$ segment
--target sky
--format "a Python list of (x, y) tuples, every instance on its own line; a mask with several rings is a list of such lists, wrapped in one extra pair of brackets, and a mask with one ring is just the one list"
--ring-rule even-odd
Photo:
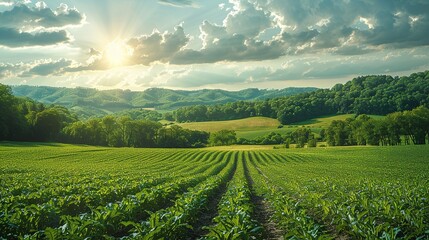
[(328, 88), (362, 75), (404, 75), (429, 69), (429, 0), (205, 0), (59, 0), (34, 1), (30, 0), (0, 0), (0, 83), (11, 85), (31, 85), (65, 87), (87, 87), (101, 89), (119, 89), (142, 90), (153, 87), (177, 89), (217, 89), (236, 90), (248, 88), (262, 88), (266, 89), (310, 86)]

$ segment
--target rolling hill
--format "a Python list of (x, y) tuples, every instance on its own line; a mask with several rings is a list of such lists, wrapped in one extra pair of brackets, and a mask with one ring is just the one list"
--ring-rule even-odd
[(221, 104), (238, 101), (247, 101), (269, 99), (284, 96), (289, 96), (301, 93), (314, 91), (318, 88), (291, 88), (267, 90), (268, 89), (246, 89), (239, 91), (211, 90), (206, 89), (191, 91), (163, 89), (161, 88), (151, 88), (144, 91), (116, 90), (107, 90), (103, 91), (87, 88), (61, 88), (41, 86), (13, 86), (12, 91), (15, 96), (27, 97), (45, 104), (54, 104), (61, 105), (73, 110), (81, 117), (85, 118), (93, 116), (100, 116), (131, 109), (140, 108), (162, 110), (172, 110), (184, 106)]
[[(333, 115), (314, 118), (309, 120), (283, 126), (277, 119), (265, 117), (252, 117), (238, 120), (218, 121), (201, 122), (179, 123), (178, 125), (184, 128), (194, 130), (198, 130), (210, 132), (215, 132), (223, 129), (234, 130), (237, 134), (237, 138), (255, 139), (259, 137), (267, 135), (272, 132), (283, 134), (294, 131), (298, 128), (303, 126), (311, 128), (313, 132), (318, 132), (323, 128), (327, 129), (333, 120), (344, 120), (348, 118), (353, 118), (355, 114), (343, 114), (341, 115)], [(373, 118), (380, 118), (383, 116), (373, 115), (369, 116)]]

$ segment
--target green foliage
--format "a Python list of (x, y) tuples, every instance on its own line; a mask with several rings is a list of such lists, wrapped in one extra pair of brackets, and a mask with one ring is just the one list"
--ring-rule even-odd
[(29, 133), (29, 125), (25, 119), (26, 113), (20, 112), (22, 103), (21, 101), (12, 95), (11, 88), (0, 83), (0, 140), (23, 140), (23, 136)]
[(221, 130), (217, 132), (211, 134), (210, 137), (209, 141), (212, 146), (222, 146), (235, 144), (237, 142), (236, 135), (235, 131), (231, 130)]
[(311, 139), (309, 139), (307, 145), (309, 147), (317, 147), (317, 139), (313, 138)]
[(209, 133), (201, 131), (195, 131), (182, 128), (176, 125), (163, 127), (160, 123), (147, 120), (133, 120), (129, 117), (123, 116), (118, 118), (112, 115), (108, 115), (101, 119), (94, 118), (87, 121), (83, 121), (75, 122), (64, 129), (63, 134), (66, 141), (72, 143), (119, 147), (155, 147), (176, 148), (203, 147), (208, 143)]
[(255, 139), (250, 140), (242, 138), (239, 138), (237, 142), (238, 144), (251, 145), (263, 145), (280, 144), (284, 142), (284, 137), (279, 133), (271, 132), (271, 133), (265, 136), (261, 136)]
[[(270, 203), (274, 213), (273, 218), (283, 231), (285, 239), (334, 239), (339, 238), (364, 239), (425, 239), (429, 236), (427, 232), (429, 225), (427, 218), (427, 201), (429, 194), (427, 186), (428, 169), (426, 155), (429, 149), (425, 146), (417, 147), (387, 148), (332, 148), (327, 151), (321, 151), (317, 149), (311, 149), (311, 151), (289, 150), (287, 154), (280, 154), (273, 151), (269, 153), (269, 162), (262, 152), (249, 152), (250, 166), (250, 173), (256, 184), (259, 194), (263, 194)], [(407, 161), (402, 157), (407, 155)]]
[(371, 118), (366, 115), (361, 115), (354, 119), (348, 119), (344, 121), (333, 121), (326, 132), (326, 137), (327, 141), (331, 146), (362, 145), (372, 145), (376, 146), (381, 145), (400, 145), (402, 141), (400, 137), (405, 136), (405, 144), (410, 144), (410, 138), (412, 143), (417, 145), (426, 144), (426, 139), (429, 135), (429, 109), (423, 106), (421, 106), (410, 111), (398, 112), (390, 114), (385, 118), (381, 119), (375, 119)]
[(290, 148), (291, 139), (289, 138), (288, 137), (285, 141), (285, 148)]
[(209, 239), (261, 239), (262, 228), (256, 221), (252, 219), (251, 215), (253, 212), (253, 207), (251, 201), (251, 192), (247, 183), (244, 170), (245, 159), (243, 157), (243, 153), (240, 153), (239, 158), (238, 166), (233, 178), (228, 185), (228, 189), (220, 201), (218, 212), (218, 216), (213, 219), (214, 225), (208, 228), (209, 232), (206, 238)]
[(140, 120), (159, 121), (165, 119), (162, 114), (158, 112), (153, 110), (137, 109), (133, 109), (131, 110), (126, 110), (118, 112), (115, 113), (114, 116), (121, 117), (128, 117), (133, 120)]
[(199, 106), (179, 108), (175, 112), (175, 118), (177, 122), (196, 121), (213, 121), (239, 119), (254, 116), (262, 116), (276, 118), (283, 124), (288, 124), (306, 120), (319, 116), (338, 114), (346, 114), (350, 113), (361, 114), (370, 114), (385, 115), (397, 111), (411, 110), (421, 105), (428, 107), (429, 99), (429, 71), (414, 73), (409, 76), (400, 77), (382, 76), (366, 76), (358, 77), (344, 84), (337, 84), (331, 89), (320, 89), (316, 91), (308, 92), (290, 96), (275, 98), (270, 100), (247, 102), (243, 101), (213, 106)]
[(66, 108), (57, 106), (51, 106), (47, 107), (42, 104), (33, 101), (29, 99), (17, 98), (12, 95), (10, 87), (0, 84), (0, 110), (1, 114), (0, 119), (0, 140), (2, 140), (49, 141), (58, 140), (61, 129), (71, 123), (77, 120), (75, 116), (70, 113)]

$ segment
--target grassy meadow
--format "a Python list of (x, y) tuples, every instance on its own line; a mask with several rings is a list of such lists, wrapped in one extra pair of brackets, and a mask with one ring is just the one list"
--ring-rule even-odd
[[(184, 123), (179, 123), (178, 125), (184, 128), (194, 130), (198, 130), (210, 132), (215, 132), (224, 129), (235, 130), (238, 138), (254, 139), (263, 136), (267, 135), (272, 132), (283, 134), (294, 131), (298, 128), (304, 126), (309, 128), (314, 132), (318, 133), (323, 128), (327, 129), (333, 120), (344, 120), (348, 118), (353, 118), (355, 114), (345, 114), (341, 115), (327, 116), (320, 117), (297, 123), (283, 126), (280, 129), (281, 123), (276, 119), (264, 117), (254, 117), (237, 120), (223, 121), (198, 122)], [(384, 116), (373, 115), (369, 115), (373, 118), (381, 118)]]
[(0, 210), (0, 238), (12, 239), (23, 238), (80, 239), (88, 237), (95, 239), (161, 239), (220, 239), (276, 239), (280, 238), (311, 239), (424, 239), (429, 237), (429, 146), (365, 147), (337, 147), (302, 149), (270, 149), (265, 146), (236, 146), (199, 149), (154, 149), (114, 148), (58, 144), (22, 143), (0, 142)]

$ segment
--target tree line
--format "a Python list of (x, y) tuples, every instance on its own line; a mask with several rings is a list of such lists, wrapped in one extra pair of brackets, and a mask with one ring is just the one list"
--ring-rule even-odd
[(179, 108), (173, 114), (168, 116), (179, 122), (188, 122), (230, 120), (250, 117), (255, 116), (263, 116), (272, 118), (276, 118), (283, 124), (294, 123), (319, 116), (335, 114), (345, 114), (349, 113), (360, 114), (368, 114), (385, 115), (393, 112), (411, 110), (419, 106), (424, 106), (429, 107), (429, 71), (414, 73), (409, 76), (395, 77), (383, 75), (377, 76), (364, 76), (355, 78), (345, 84), (338, 84), (330, 89), (320, 89), (316, 91), (285, 97), (276, 98), (262, 101), (241, 101), (219, 105), (209, 106), (201, 105)]
[(385, 146), (392, 145), (399, 145), (403, 144), (408, 145), (412, 143), (416, 145), (426, 144), (426, 141), (429, 136), (429, 109), (423, 106), (421, 106), (410, 111), (398, 112), (392, 113), (381, 119), (375, 119), (371, 118), (366, 115), (360, 115), (354, 119), (348, 119), (344, 121), (338, 120), (332, 122), (326, 131), (325, 136), (327, 143), (332, 146), (370, 145), (381, 145)]
[(340, 146), (371, 145), (376, 146), (411, 145), (409, 144), (420, 145), (425, 144), (429, 142), (429, 109), (423, 106), (420, 106), (410, 111), (396, 112), (389, 114), (385, 117), (377, 119), (372, 118), (365, 114), (358, 115), (354, 118), (349, 118), (345, 120), (335, 120), (325, 129), (321, 129), (320, 132), (313, 132), (309, 127), (301, 127), (284, 135), (273, 132), (265, 136), (261, 136), (255, 139), (250, 139), (238, 138), (237, 144), (254, 145), (260, 145), (283, 144), (288, 148), (290, 144), (295, 144), (296, 148), (301, 148), (305, 146), (312, 147), (316, 147), (318, 142), (325, 142), (330, 146)]
[(44, 104), (36, 102), (28, 98), (18, 98), (12, 95), (10, 87), (0, 84), (0, 140), (29, 141), (45, 141), (57, 139), (62, 129), (70, 123), (77, 121), (77, 117), (69, 112), (65, 107), (57, 106), (45, 106)]
[(175, 148), (201, 147), (207, 145), (209, 140), (210, 134), (206, 132), (186, 129), (176, 125), (168, 126), (164, 126), (158, 122), (147, 120), (133, 120), (129, 117), (115, 117), (110, 115), (102, 118), (95, 118), (85, 121), (77, 121), (65, 127), (62, 132), (64, 142), (115, 147), (152, 147)]
[[(139, 114), (134, 111), (130, 111), (123, 115), (109, 115), (102, 118), (93, 118), (83, 121), (79, 121), (77, 116), (64, 107), (54, 105), (48, 106), (32, 100), (28, 98), (20, 98), (13, 96), (10, 87), (0, 84), (0, 141), (4, 140), (19, 141), (36, 141), (43, 142), (50, 141), (79, 144), (84, 144), (101, 146), (122, 147), (152, 147), (175, 148), (202, 147), (208, 145), (230, 145), (236, 142), (235, 132), (226, 130), (211, 134), (207, 132), (185, 129), (177, 125), (172, 125), (164, 126), (157, 121), (145, 120), (139, 119)], [(152, 117), (157, 117), (158, 115), (149, 114)], [(148, 114), (147, 111), (142, 114)]]

